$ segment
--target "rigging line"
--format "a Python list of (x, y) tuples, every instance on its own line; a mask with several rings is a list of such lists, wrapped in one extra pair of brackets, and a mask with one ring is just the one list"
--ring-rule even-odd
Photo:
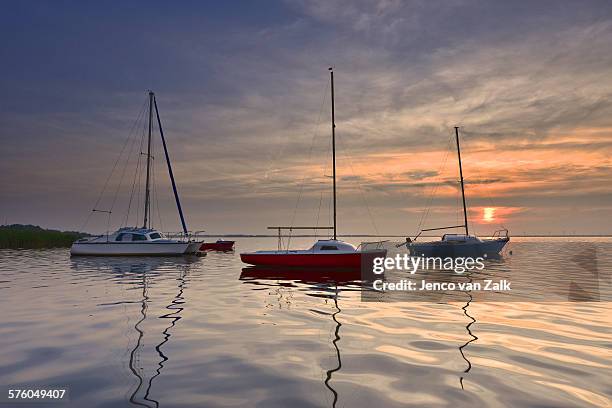
[(151, 227), (153, 223), (153, 219), (152, 214), (154, 214), (154, 210), (153, 205), (155, 198), (155, 183), (154, 179), (155, 165), (156, 160), (155, 159), (155, 139), (154, 134), (155, 130), (155, 126), (153, 124), (152, 128), (151, 149), (151, 167), (150, 172), (151, 180), (151, 194), (153, 199), (149, 206), (149, 212), (148, 217)]
[[(266, 169), (264, 173), (264, 179), (268, 179), (269, 173), (273, 171), (272, 167), (275, 162), (282, 156), (288, 144), (286, 141), (289, 139), (284, 138), (285, 143), (279, 144), (278, 153), (275, 155), (271, 155), (270, 159), (268, 161)], [(262, 183), (258, 183), (255, 187), (254, 191), (257, 192)], [(324, 98), (322, 102), (323, 104), (325, 100), (326, 93), (323, 94)], [(314, 129), (315, 133), (316, 131), (317, 124)], [(325, 85), (329, 87), (329, 84)], [(327, 93), (327, 87), (325, 91)], [(313, 138), (315, 135), (313, 133)], [(276, 156), (276, 160), (274, 157)]]
[(155, 149), (153, 133), (154, 133), (154, 128), (152, 129), (151, 152), (151, 157), (150, 180), (150, 198), (149, 215), (148, 219), (150, 220), (150, 227), (153, 228), (153, 216), (150, 215), (155, 213), (155, 200), (156, 196), (155, 171)]
[[(143, 171), (138, 171), (138, 180), (137, 199), (136, 206), (137, 210), (135, 227), (139, 225), (140, 213), (140, 204), (139, 206), (140, 200), (141, 190), (145, 189), (141, 181), (142, 179), (142, 175)], [(143, 119), (142, 139), (141, 148), (138, 156), (143, 156), (144, 140), (147, 136), (147, 123)]]
[[(322, 203), (323, 193), (321, 190), (320, 194), (320, 198), (318, 208), (316, 221), (315, 225), (318, 227), (319, 226), (319, 222), (321, 209)], [(319, 229), (315, 230), (315, 238), (318, 239), (318, 230)]]
[[(153, 172), (153, 189), (155, 204), (155, 209), (157, 213), (160, 229), (162, 231), (164, 230), (163, 225), (161, 214), (159, 206), (159, 200), (158, 187), (156, 183), (156, 179), (155, 172)], [(155, 161), (154, 163), (153, 170), (155, 169)]]
[(329, 194), (328, 205), (328, 225), (332, 225), (333, 223), (333, 214), (332, 210), (333, 200), (333, 194)]
[[(498, 207), (498, 205), (494, 202), (492, 197), (488, 190), (489, 189), (483, 188), (483, 192), (486, 198), (492, 207)], [(482, 179), (483, 175), (481, 171), (476, 167), (475, 166), (474, 171), (475, 175), (477, 179)], [(496, 226), (497, 225), (502, 228), (505, 228), (503, 224), (496, 222)]]
[[(377, 235), (379, 235), (379, 231), (372, 215), (370, 208), (366, 199), (364, 190), (362, 188), (360, 183), (355, 179), (354, 181), (358, 188), (361, 197), (366, 209), (372, 225)], [(348, 152), (346, 144), (344, 144), (342, 149), (343, 153), (349, 164), (349, 167), (353, 176), (357, 178), (352, 162), (352, 158)]]
[[(127, 212), (124, 224), (125, 227), (129, 221), (129, 216), (131, 211), (131, 207), (136, 187), (136, 182), (139, 172), (142, 155), (140, 153), (142, 149), (144, 141), (144, 134), (141, 135), (139, 150), (137, 162), (132, 185), (132, 189), (131, 189)], [(138, 213), (137, 215), (137, 221), (138, 219)]]
[[(128, 137), (124, 143), (120, 152), (119, 156), (116, 160), (111, 171), (111, 172), (107, 178), (100, 195), (93, 208), (96, 209), (101, 199), (114, 172), (116, 167), (118, 164), (122, 156), (124, 151), (127, 146), (132, 134), (132, 132), (139, 120), (140, 112), (136, 120), (133, 124), (130, 130)], [(144, 108), (144, 103), (141, 109), (141, 113)]]
[(112, 213), (112, 211), (114, 207), (125, 176), (126, 171), (128, 166), (130, 162), (130, 158), (132, 154), (137, 139), (138, 138), (134, 137), (131, 144), (128, 152), (126, 156), (126, 160), (122, 170), (118, 186), (116, 188), (112, 203), (111, 204), (110, 210)]
[[(328, 218), (327, 225), (332, 225), (333, 223), (332, 217), (331, 206), (333, 202), (333, 196), (331, 193), (327, 202)], [(320, 201), (319, 208), (317, 212), (317, 227), (318, 223), (322, 206), (321, 202), (324, 195), (326, 195), (325, 192), (327, 190), (326, 188), (320, 192)], [(331, 139), (327, 145), (326, 143), (326, 149), (322, 157), (327, 157), (330, 153), (332, 148), (332, 144)], [(323, 178), (327, 178), (326, 174), (330, 163), (326, 160), (323, 167)], [(322, 182), (321, 185), (324, 186), (326, 182)], [(328, 235), (328, 239), (329, 237), (332, 235)], [(332, 233), (330, 230), (330, 234)]]
[[(326, 101), (327, 97), (327, 92), (329, 85), (326, 85), (325, 91), (321, 103), (319, 111), (317, 120), (312, 132), (311, 142), (308, 154), (307, 164), (310, 164), (312, 157), (312, 153), (317, 135)], [(291, 225), (293, 226), (293, 221), (294, 223), (296, 213), (298, 208), (306, 178), (308, 174), (304, 174), (300, 183), (300, 187), (297, 198)]]
[[(439, 183), (437, 183), (432, 186), (426, 209), (423, 213), (419, 223), (418, 230), (420, 231), (422, 225), (426, 220), (429, 214), (431, 205), (436, 192), (439, 186)], [(450, 154), (450, 150), (452, 145), (452, 137), (450, 137), (447, 146), (446, 152), (443, 159), (442, 163), (439, 169), (438, 174), (442, 172), (446, 166), (447, 161)]]
[[(129, 132), (127, 137), (123, 145), (119, 155), (116, 160), (109, 175), (108, 176), (98, 197), (92, 209), (97, 209), (98, 206), (105, 192), (109, 182), (114, 172), (117, 165), (120, 160), (127, 145), (131, 137), (137, 123), (140, 117), (143, 113), (145, 109), (146, 105), (146, 100), (142, 106), (139, 112), (135, 121), (132, 125)], [(81, 232), (85, 228), (91, 217), (93, 211), (91, 211), (85, 221), (81, 228)]]
[[(311, 161), (312, 157), (312, 152), (314, 147), (315, 141), (321, 121), (322, 116), (325, 103), (327, 99), (327, 92), (329, 85), (327, 82), (326, 85), (322, 100), (321, 102), (317, 120), (312, 133), (311, 142), (308, 154), (307, 165), (309, 165)], [(290, 227), (294, 225), (297, 212), (303, 191), (307, 175), (305, 172), (300, 183), (300, 186), (290, 225)], [(291, 229), (287, 246), (288, 250), (291, 238)]]
[[(327, 210), (328, 208), (328, 218), (327, 225), (332, 225), (333, 223), (331, 207), (333, 202), (333, 194), (329, 194), (329, 199), (327, 203), (328, 205)], [(326, 143), (326, 149), (322, 157), (328, 157), (332, 149), (332, 143), (331, 139), (327, 145)], [(325, 160), (323, 170), (323, 174), (324, 179), (329, 176), (326, 176), (327, 170), (330, 164), (328, 160)], [(322, 197), (325, 191), (321, 191), (321, 199)], [(331, 235), (331, 233), (333, 232), (329, 231)], [(328, 234), (328, 239), (330, 236)], [(319, 217), (319, 214), (316, 215)], [(322, 185), (325, 183), (321, 183)]]
[[(152, 171), (153, 193), (154, 200), (155, 204), (155, 209), (157, 212), (158, 219), (161, 231), (164, 230), (159, 207), (159, 201), (158, 199), (159, 195), (158, 191), (159, 189), (157, 184), (156, 175), (156, 160), (153, 160)], [(152, 144), (152, 151), (155, 158), (156, 153), (154, 149), (155, 149), (156, 145)]]
[[(417, 231), (420, 232), (423, 225), (427, 218), (429, 214), (432, 202), (436, 192), (440, 184), (441, 183), (437, 183), (431, 187), (431, 191), (425, 209), (422, 213), (419, 223), (417, 227)], [(452, 144), (452, 136), (450, 136), (448, 140), (446, 152), (441, 165), (438, 171), (439, 176), (446, 166), (447, 161), (449, 156)]]
[[(457, 194), (456, 197), (456, 209), (455, 207), (456, 213), (456, 224), (454, 225), (459, 225), (459, 210), (460, 212), (459, 205), (460, 205), (459, 194)], [(457, 230), (457, 228), (454, 229)]]
[[(319, 207), (316, 214), (316, 220), (317, 220), (315, 225), (318, 227), (319, 223), (321, 210), (322, 206), (322, 199), (325, 191), (321, 191), (320, 196)], [(333, 222), (331, 214), (331, 205), (333, 201), (333, 195), (330, 194), (328, 204), (328, 224), (326, 225), (331, 225)], [(332, 141), (330, 140), (326, 145), (326, 149), (322, 156), (326, 157), (330, 154), (332, 147)], [(326, 175), (329, 164), (330, 164), (328, 160), (325, 160), (323, 167), (323, 173), (323, 178), (329, 177)], [(317, 232), (316, 230), (314, 234), (318, 237)], [(326, 184), (323, 181), (321, 184), (322, 185)]]
[[(484, 193), (489, 201), (491, 205), (491, 207), (495, 208), (499, 207), (493, 202), (493, 198), (492, 197), (486, 189), (485, 188)], [(499, 227), (504, 228), (506, 227), (502, 224), (503, 223), (498, 222), (496, 223)]]
[(108, 242), (108, 237), (110, 234), (110, 229), (111, 219), (112, 211), (109, 211), (107, 214), (107, 225), (106, 232), (107, 240)]

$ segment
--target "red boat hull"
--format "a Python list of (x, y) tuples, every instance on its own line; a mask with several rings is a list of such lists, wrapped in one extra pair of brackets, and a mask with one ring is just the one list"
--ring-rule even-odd
[(353, 253), (330, 254), (310, 253), (261, 253), (245, 253), (241, 254), (241, 260), (245, 263), (252, 265), (259, 266), (290, 267), (303, 267), (360, 268), (364, 262), (371, 263), (373, 258), (378, 257), (384, 257), (387, 251), (375, 251), (364, 253), (359, 252)]
[(239, 279), (244, 281), (255, 280), (276, 280), (299, 281), (305, 283), (327, 283), (344, 284), (359, 281), (363, 279), (362, 273), (359, 268), (301, 268), (297, 267), (287, 268), (256, 266), (251, 266), (243, 268)]
[(215, 242), (203, 243), (200, 248), (200, 251), (210, 250), (221, 251), (230, 251), (233, 249), (235, 241), (219, 241)]

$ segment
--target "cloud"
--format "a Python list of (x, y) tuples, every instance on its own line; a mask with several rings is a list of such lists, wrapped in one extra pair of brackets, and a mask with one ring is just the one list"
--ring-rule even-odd
[[(154, 10), (142, 20), (129, 15), (113, 25), (114, 47), (102, 47), (98, 55), (75, 40), (65, 40), (70, 27), (79, 27), (90, 44), (105, 36), (105, 24), (83, 27), (72, 19), (61, 27), (45, 28), (50, 42), (23, 39), (20, 48), (7, 48), (5, 61), (28, 62), (28, 55), (47, 55), (49, 68), (44, 75), (7, 65), (1, 86), (10, 104), (0, 112), (2, 202), (29, 202), (40, 221), (73, 228), (72, 215), (55, 215), (32, 204), (46, 199), (74, 211), (89, 209), (117, 155), (149, 87), (156, 90), (179, 188), (194, 224), (223, 231), (243, 227), (242, 215), (256, 207), (267, 217), (290, 218), (298, 195), (305, 197), (300, 209), (327, 199), (330, 188), (330, 135), (328, 66), (335, 65), (338, 166), (341, 212), (363, 207), (363, 196), (390, 232), (405, 228), (392, 221), (399, 208), (425, 208), (433, 192), (439, 205), (455, 208), (458, 182), (452, 126), (460, 125), (468, 200), (479, 209), (489, 197), (502, 202), (498, 207), (532, 209), (512, 214), (513, 223), (549, 207), (561, 215), (558, 200), (582, 210), (586, 221), (591, 200), (606, 209), (612, 194), (612, 112), (609, 67), (612, 63), (612, 12), (605, 2), (534, 2), (400, 1), (288, 1), (267, 16), (252, 20), (229, 10), (217, 20), (195, 10), (191, 15), (173, 14), (164, 19)], [(136, 34), (126, 22), (146, 20), (164, 20), (149, 39)], [(359, 216), (343, 221), (355, 230), (370, 230), (370, 224)], [(543, 217), (541, 222), (528, 220), (534, 229), (556, 228), (556, 222)], [(159, 163), (160, 192), (169, 192), (163, 164)], [(168, 218), (174, 218), (171, 197), (163, 207)], [(62, 58), (53, 57), (52, 48), (64, 45)], [(15, 212), (15, 206), (3, 204), (4, 212)], [(255, 221), (246, 227), (258, 232)]]
[(411, 171), (406, 173), (405, 175), (409, 178), (413, 180), (421, 180), (434, 177), (440, 174), (436, 171), (416, 170), (418, 171)]

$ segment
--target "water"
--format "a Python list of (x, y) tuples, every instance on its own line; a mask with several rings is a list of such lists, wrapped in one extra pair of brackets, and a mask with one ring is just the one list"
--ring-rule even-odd
[(70, 400), (65, 403), (37, 403), (30, 406), (111, 407), (215, 407), (234, 406), (291, 407), (328, 406), (349, 407), (390, 406), (484, 406), (543, 407), (612, 406), (612, 312), (610, 290), (612, 239), (554, 240), (516, 239), (510, 244), (513, 254), (489, 273), (497, 274), (505, 267), (530, 274), (545, 282), (544, 276), (566, 273), (565, 258), (587, 253), (593, 258), (584, 268), (595, 272), (599, 285), (577, 301), (557, 300), (542, 302), (395, 302), (363, 302), (358, 287), (354, 284), (241, 277), (242, 269), (238, 251), (276, 247), (273, 239), (239, 239), (236, 253), (209, 253), (207, 257), (191, 259), (70, 258), (67, 250), (0, 251), (0, 274), (3, 314), (0, 330), (0, 386), (4, 395), (9, 388), (69, 387)]

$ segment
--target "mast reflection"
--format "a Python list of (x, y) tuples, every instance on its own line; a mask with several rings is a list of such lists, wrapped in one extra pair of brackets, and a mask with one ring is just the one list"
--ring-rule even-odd
[(332, 319), (336, 324), (334, 332), (334, 339), (332, 343), (336, 351), (337, 362), (337, 366), (331, 369), (326, 371), (326, 378), (324, 382), (325, 386), (331, 391), (333, 395), (333, 399), (332, 406), (335, 408), (338, 400), (338, 393), (331, 385), (332, 374), (340, 370), (342, 366), (340, 350), (338, 343), (341, 339), (339, 334), (342, 324), (337, 320), (337, 316), (341, 311), (338, 304), (338, 289), (336, 284), (336, 292), (333, 297), (334, 305), (337, 311), (332, 314)]
[[(143, 346), (143, 339), (145, 332), (140, 328), (140, 324), (145, 321), (147, 314), (149, 297), (147, 293), (147, 275), (143, 274), (142, 286), (143, 294), (141, 312), (141, 319), (133, 326), (138, 333), (138, 340), (130, 355), (129, 367), (132, 372), (138, 379), (138, 384), (130, 397), (130, 402), (135, 405), (150, 407), (159, 407), (159, 402), (151, 397), (151, 392), (153, 381), (161, 374), (165, 363), (170, 359), (162, 350), (163, 345), (169, 341), (172, 335), (172, 329), (182, 317), (179, 315), (184, 309), (185, 300), (183, 296), (186, 284), (189, 281), (186, 279), (189, 265), (177, 265), (180, 273), (176, 279), (178, 291), (170, 303), (164, 308), (170, 312), (157, 317), (168, 320), (168, 324), (161, 332), (163, 338), (154, 348), (159, 358), (155, 372), (148, 380), (143, 379), (144, 368), (141, 359), (135, 357), (140, 351)], [(143, 397), (139, 400), (138, 395), (144, 393)]]
[[(464, 371), (464, 375), (465, 374), (469, 373), (472, 367), (471, 361), (469, 360), (464, 352), (464, 348), (465, 348), (471, 343), (477, 340), (479, 337), (475, 336), (471, 330), (471, 326), (476, 322), (476, 319), (468, 313), (468, 309), (473, 299), (471, 292), (470, 290), (464, 292), (468, 295), (468, 299), (466, 303), (462, 308), (464, 315), (470, 319), (468, 323), (465, 327), (467, 332), (471, 338), (465, 343), (458, 348), (460, 353), (462, 357), (467, 363), (467, 367)], [(464, 378), (463, 374), (460, 378), (460, 384), (462, 389), (464, 389)], [(466, 274), (469, 284), (473, 281), (470, 273)]]
[[(157, 408), (161, 404), (157, 400), (151, 397), (153, 382), (161, 373), (169, 357), (163, 352), (163, 347), (170, 339), (172, 335), (172, 330), (181, 318), (180, 314), (184, 309), (185, 300), (184, 293), (188, 283), (188, 273), (193, 264), (200, 261), (198, 257), (170, 258), (133, 258), (101, 257), (99, 258), (72, 258), (72, 266), (74, 270), (97, 270), (103, 272), (109, 272), (115, 275), (115, 283), (121, 284), (134, 285), (141, 290), (140, 300), (136, 302), (130, 301), (112, 303), (116, 304), (140, 303), (139, 318), (133, 327), (137, 335), (136, 345), (130, 350), (128, 365), (130, 371), (137, 380), (136, 388), (129, 394), (129, 403), (135, 406)], [(149, 307), (152, 298), (148, 292), (154, 278), (169, 278), (178, 271), (176, 283), (177, 293), (164, 308), (166, 312), (158, 316), (153, 316), (154, 319), (164, 319), (169, 323), (160, 331), (145, 328), (147, 322), (153, 323), (157, 320), (151, 320)], [(155, 338), (156, 333), (161, 334), (161, 339), (154, 347), (156, 358), (142, 358), (141, 354), (146, 353), (146, 338)], [(156, 360), (156, 366), (152, 375), (147, 374), (146, 366)], [(165, 283), (160, 280), (155, 284)]]
[(324, 385), (332, 394), (333, 399), (331, 406), (335, 408), (339, 399), (338, 391), (333, 386), (333, 375), (341, 370), (342, 366), (341, 351), (339, 346), (341, 338), (340, 331), (342, 324), (338, 319), (342, 310), (339, 306), (339, 285), (347, 289), (360, 288), (361, 271), (352, 269), (340, 270), (336, 269), (332, 270), (304, 268), (287, 269), (275, 268), (247, 267), (242, 270), (240, 280), (250, 284), (261, 285), (269, 285), (269, 280), (277, 281), (279, 286), (294, 286), (293, 282), (313, 285), (317, 291), (324, 291), (324, 294), (308, 293), (308, 296), (323, 298), (327, 301), (332, 299), (336, 311), (330, 315), (334, 324), (334, 337), (331, 343), (335, 351), (335, 366), (325, 371)]

